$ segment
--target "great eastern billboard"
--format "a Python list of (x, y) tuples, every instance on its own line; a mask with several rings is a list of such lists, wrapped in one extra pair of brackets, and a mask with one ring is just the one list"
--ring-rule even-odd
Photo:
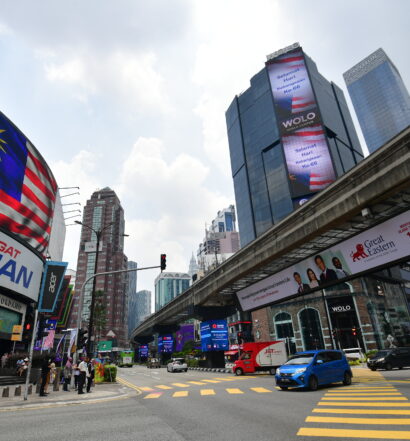
[(300, 262), (237, 292), (238, 299), (244, 311), (256, 309), (262, 306), (300, 294), (334, 284), (353, 275), (358, 274), (389, 263), (410, 257), (410, 210), (401, 214), (370, 229)]
[(309, 196), (325, 188), (335, 181), (336, 177), (318, 107), (310, 80), (303, 51), (300, 47), (268, 61), (266, 65), (271, 85), (279, 131), (284, 152), (289, 175), (289, 181), (292, 197), (296, 200), (302, 196)]

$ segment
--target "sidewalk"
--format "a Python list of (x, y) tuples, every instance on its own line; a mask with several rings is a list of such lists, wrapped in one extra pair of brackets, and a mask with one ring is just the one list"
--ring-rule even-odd
[[(73, 404), (83, 404), (101, 401), (107, 401), (129, 397), (129, 389), (118, 383), (105, 383), (98, 384), (92, 388), (91, 393), (85, 393), (79, 396), (78, 392), (73, 390), (68, 392), (63, 391), (61, 386), (59, 391), (52, 391), (52, 388), (49, 389), (49, 394), (45, 397), (40, 397), (35, 391), (35, 386), (33, 386), (33, 393), (29, 395), (26, 401), (24, 401), (24, 385), (22, 385), (21, 396), (0, 397), (0, 412), (8, 410), (26, 408), (33, 408), (46, 406)], [(10, 386), (10, 389), (14, 390), (14, 386)]]

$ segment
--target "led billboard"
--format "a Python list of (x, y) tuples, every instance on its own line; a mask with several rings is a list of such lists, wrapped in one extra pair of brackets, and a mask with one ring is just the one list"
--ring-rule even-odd
[(298, 48), (267, 61), (267, 69), (271, 85), (278, 125), (287, 166), (292, 197), (297, 198), (318, 192), (332, 183), (336, 177), (319, 111), (309, 77), (302, 48)]
[(147, 358), (149, 353), (149, 350), (148, 345), (141, 345), (139, 348), (139, 357), (142, 358)]
[(176, 332), (176, 352), (178, 352), (182, 351), (185, 343), (189, 341), (193, 341), (195, 339), (194, 330), (194, 325), (192, 324), (182, 324), (184, 325), (180, 325), (180, 329)]
[(228, 329), (226, 320), (213, 320), (207, 321), (201, 323), (200, 327), (201, 343), (201, 349), (203, 352), (218, 351), (224, 351), (229, 349)]
[(158, 338), (158, 352), (161, 353), (172, 353), (173, 351), (174, 343), (174, 339), (172, 334), (168, 334), (170, 335), (166, 335), (160, 336)]
[(391, 219), (317, 254), (241, 290), (237, 292), (238, 299), (244, 311), (256, 309), (265, 305), (313, 290), (334, 285), (341, 287), (343, 280), (377, 267), (403, 259), (409, 258), (410, 242), (410, 210)]

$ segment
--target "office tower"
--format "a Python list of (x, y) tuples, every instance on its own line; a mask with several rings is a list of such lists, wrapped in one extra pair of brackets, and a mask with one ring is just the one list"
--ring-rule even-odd
[(198, 269), (199, 269), (198, 265), (193, 253), (192, 254), (191, 259), (190, 261), (188, 273), (191, 278), (196, 274), (198, 273)]
[(217, 212), (217, 216), (211, 223), (210, 229), (205, 228), (205, 236), (203, 240), (199, 245), (197, 253), (198, 263), (199, 268), (202, 272), (206, 272), (214, 268), (238, 251), (240, 247), (239, 233), (236, 229), (236, 224), (235, 207), (231, 205), (227, 208)]
[[(128, 328), (128, 336), (132, 330), (135, 326), (136, 320), (136, 312), (135, 308), (136, 308), (135, 302), (137, 289), (137, 271), (131, 271), (127, 273), (128, 275), (128, 290), (127, 294), (128, 298), (128, 316), (127, 320)], [(127, 265), (127, 269), (137, 269), (137, 262), (132, 261), (128, 261)]]
[(383, 50), (380, 48), (347, 71), (343, 75), (364, 136), (370, 153), (376, 150), (404, 129), (410, 125), (410, 97), (398, 70)]
[(249, 88), (233, 100), (226, 113), (227, 127), (238, 220), (242, 246), (246, 245), (327, 186), (362, 160), (363, 155), (342, 90), (320, 74), (315, 64), (297, 43), (269, 55), (264, 68), (251, 79)]
[[(97, 272), (97, 273), (127, 269), (127, 258), (124, 253), (124, 212), (119, 200), (114, 191), (107, 187), (101, 190), (94, 192), (84, 208), (79, 252), (78, 257), (75, 290), (75, 303), (70, 320), (71, 327), (76, 327), (78, 312), (78, 301), (84, 281)], [(105, 311), (99, 319), (94, 316), (94, 322), (98, 321), (104, 325), (93, 335), (99, 335), (101, 340), (105, 339), (107, 333), (115, 334), (114, 341), (119, 348), (128, 346), (127, 340), (128, 334), (126, 321), (128, 304), (127, 297), (127, 282), (128, 278), (126, 273), (121, 273), (96, 277), (96, 291), (102, 292), (102, 301)], [(92, 288), (92, 280), (85, 285), (81, 314), (81, 324), (84, 328), (88, 327)], [(96, 235), (93, 231), (101, 231), (100, 245), (98, 252), (98, 265), (96, 265)]]
[(165, 272), (161, 272), (155, 280), (155, 311), (157, 311), (187, 289), (189, 288), (191, 278), (189, 274), (183, 273)]
[(128, 331), (130, 336), (135, 328), (146, 318), (151, 314), (151, 291), (145, 290), (140, 290), (142, 291), (134, 292), (130, 295), (129, 300)]

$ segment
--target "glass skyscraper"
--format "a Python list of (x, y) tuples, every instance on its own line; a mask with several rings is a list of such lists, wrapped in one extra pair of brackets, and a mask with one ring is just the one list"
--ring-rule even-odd
[(410, 125), (410, 96), (397, 69), (382, 49), (379, 49), (343, 74), (353, 104), (365, 139), (370, 153), (376, 150), (404, 129)]
[(252, 78), (248, 89), (234, 98), (226, 113), (226, 119), (241, 245), (246, 245), (289, 214), (300, 205), (352, 168), (363, 159), (363, 153), (342, 90), (335, 84), (326, 80), (318, 71), (315, 63), (305, 55), (300, 45), (296, 44), (268, 56), (266, 66)]
[(180, 294), (189, 288), (191, 279), (190, 275), (185, 273), (181, 273), (161, 272), (155, 280), (155, 310), (156, 312)]

